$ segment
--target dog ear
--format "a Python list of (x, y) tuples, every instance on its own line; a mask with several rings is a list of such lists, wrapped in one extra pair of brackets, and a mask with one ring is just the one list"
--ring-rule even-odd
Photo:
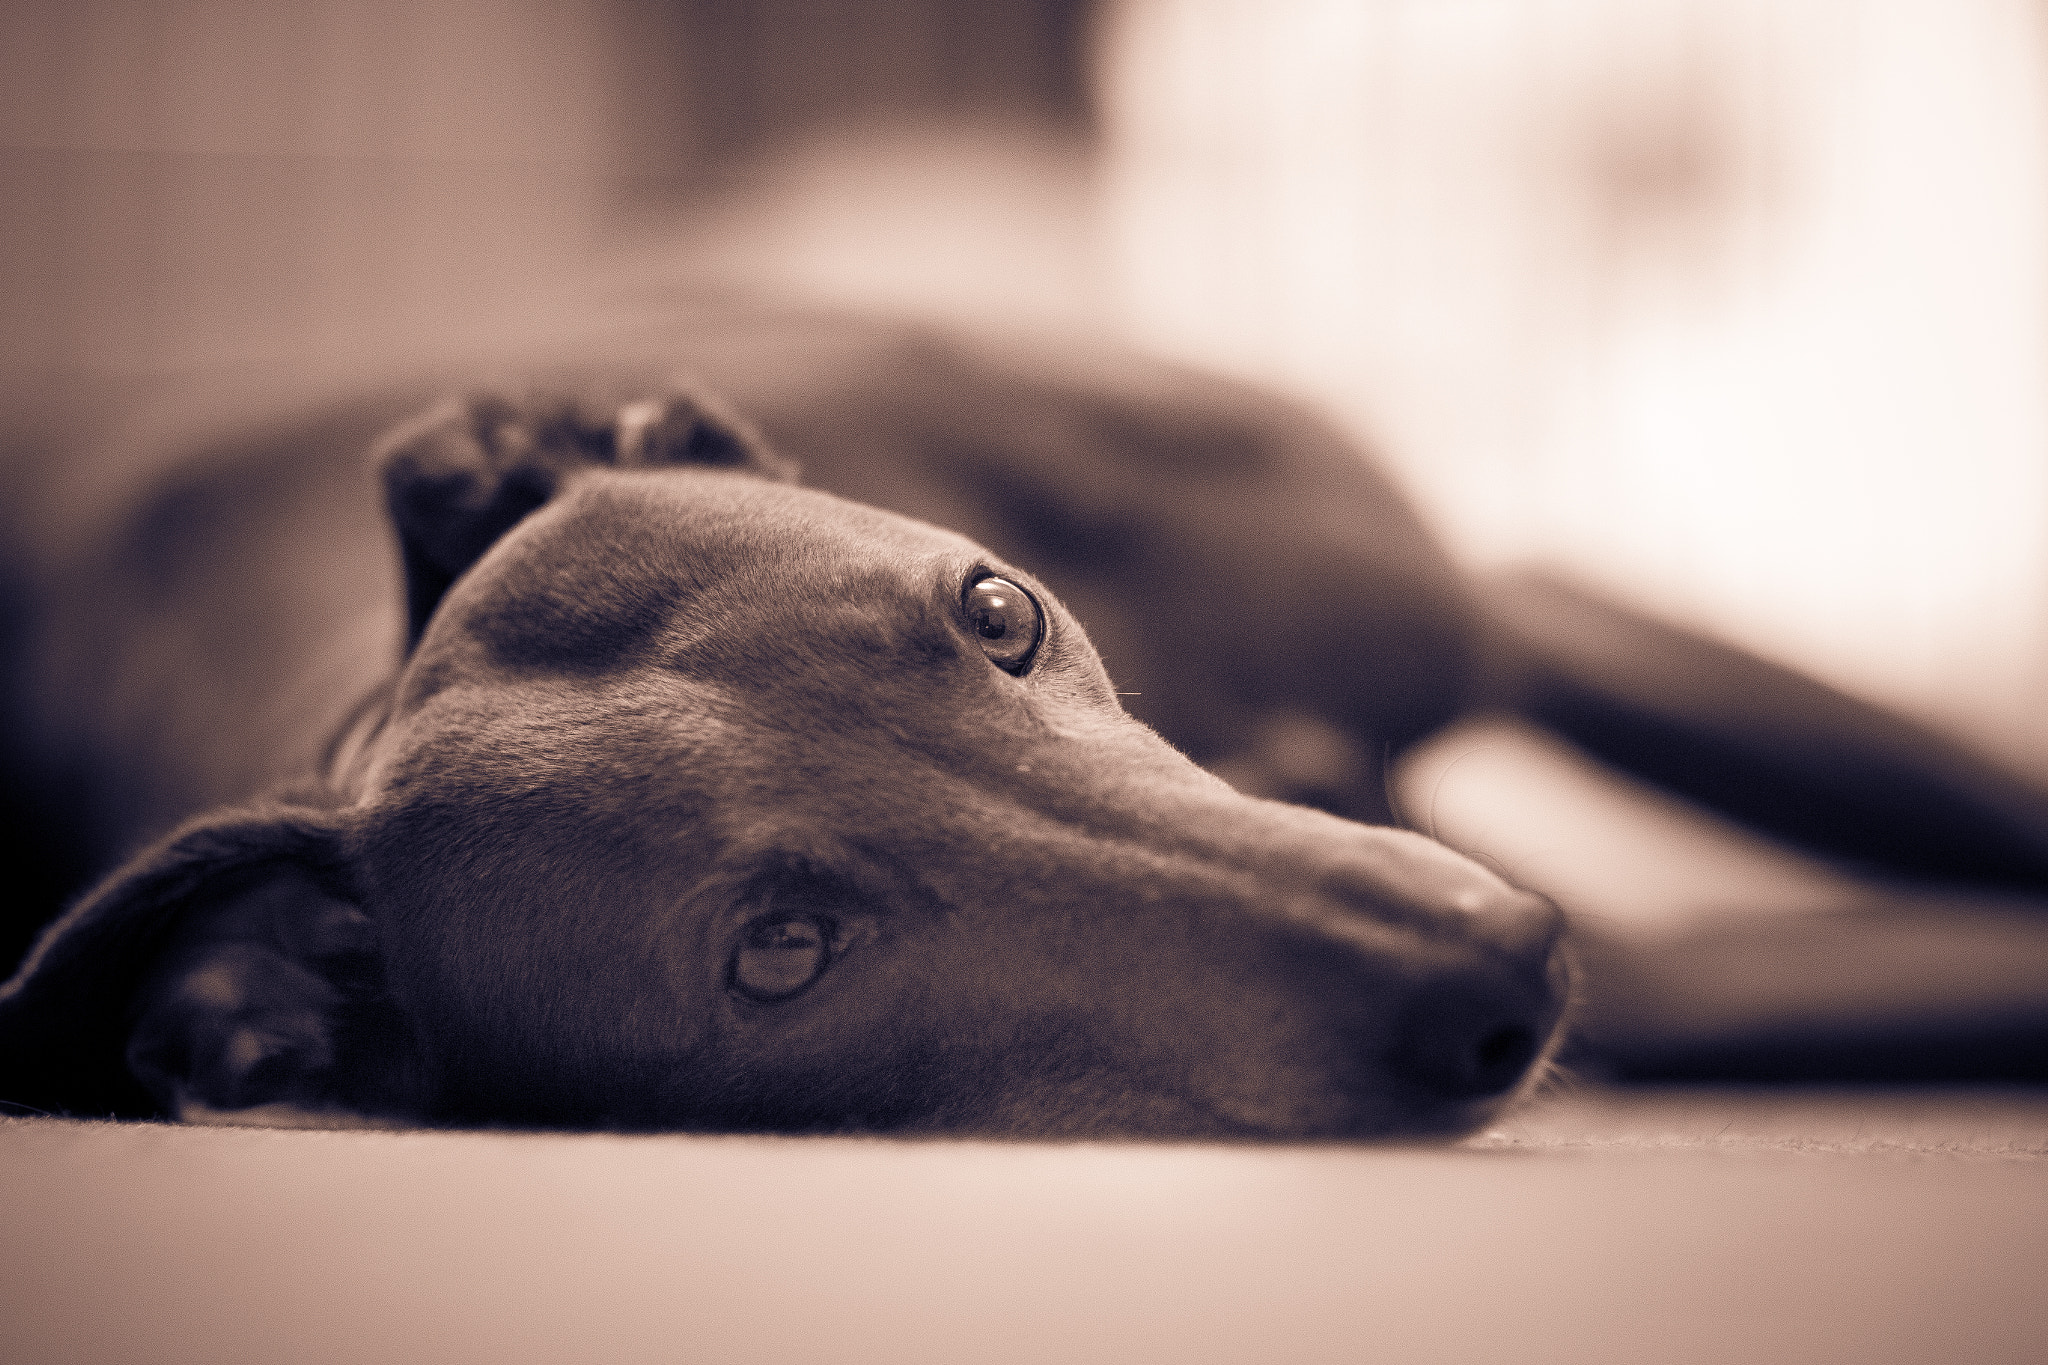
[(444, 592), (496, 539), (554, 495), (565, 474), (585, 466), (644, 467), (699, 465), (745, 471), (781, 482), (794, 479), (794, 466), (773, 454), (750, 425), (707, 396), (679, 392), (622, 402), (544, 397), (517, 402), (492, 395), (444, 404), (397, 429), (380, 445), (377, 455), (391, 515), (399, 535), (408, 595), (408, 646), (416, 643)]
[(309, 807), (265, 806), (204, 817), (176, 831), (111, 875), (50, 928), (13, 979), (0, 986), (0, 1099), (9, 1106), (82, 1114), (205, 1116), (261, 1106), (393, 1114), (418, 1111), (423, 1090), (410, 1033), (385, 991), (376, 928), (357, 903), (338, 825), (328, 812)]

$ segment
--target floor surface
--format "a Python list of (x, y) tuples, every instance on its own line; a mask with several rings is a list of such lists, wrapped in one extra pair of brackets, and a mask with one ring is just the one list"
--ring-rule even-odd
[(24, 1361), (1020, 1361), (2015, 1362), (2048, 1360), (2048, 1091), (1861, 1091), (1587, 1090), (1538, 1103), (1457, 1148), (1103, 1145), (182, 1128), (27, 1118), (0, 1121), (0, 1204), (8, 1231), (0, 1262), (1, 1357)]

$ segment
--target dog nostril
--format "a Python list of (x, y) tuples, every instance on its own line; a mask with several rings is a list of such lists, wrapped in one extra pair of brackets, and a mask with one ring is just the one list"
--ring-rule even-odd
[(1418, 993), (1400, 1017), (1386, 1064), (1396, 1076), (1447, 1100), (1475, 1100), (1501, 1094), (1519, 1082), (1540, 1051), (1541, 1035), (1533, 1001), (1524, 1003), (1511, 998), (1517, 993), (1477, 978), (1460, 976), (1434, 982)]
[(1497, 1093), (1515, 1082), (1535, 1057), (1537, 1046), (1534, 1031), (1525, 1025), (1509, 1024), (1495, 1029), (1482, 1038), (1473, 1054), (1474, 1066), (1472, 1072), (1474, 1082), (1483, 1088), (1481, 1093)]

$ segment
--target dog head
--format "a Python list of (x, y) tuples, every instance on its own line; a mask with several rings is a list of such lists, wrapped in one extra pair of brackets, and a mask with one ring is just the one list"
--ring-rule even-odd
[[(1040, 581), (957, 535), (794, 485), (745, 428), (697, 399), (614, 405), (473, 403), (436, 412), (393, 437), (382, 459), (406, 570), (411, 640), (403, 671), (342, 743), (320, 793), (201, 819), (115, 875), (53, 930), (0, 1005), (79, 1067), (114, 1050), (161, 1105), (189, 1114), (276, 1104), (447, 1121), (684, 1128), (1349, 1137), (1463, 1130), (1516, 1088), (1554, 1038), (1563, 996), (1556, 910), (1422, 837), (1239, 795), (1124, 713), (1084, 631)], [(118, 1023), (67, 1017), (57, 1000), (131, 1000)]]

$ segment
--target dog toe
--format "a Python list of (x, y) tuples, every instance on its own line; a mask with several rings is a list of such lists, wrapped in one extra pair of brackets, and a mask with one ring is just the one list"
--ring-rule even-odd
[(130, 1042), (129, 1062), (136, 1075), (170, 1108), (196, 1103), (215, 1110), (235, 1110), (290, 1098), (310, 1091), (335, 1062), (329, 1017), (336, 995), (325, 981), (276, 953), (250, 943), (218, 944), (160, 980)]

